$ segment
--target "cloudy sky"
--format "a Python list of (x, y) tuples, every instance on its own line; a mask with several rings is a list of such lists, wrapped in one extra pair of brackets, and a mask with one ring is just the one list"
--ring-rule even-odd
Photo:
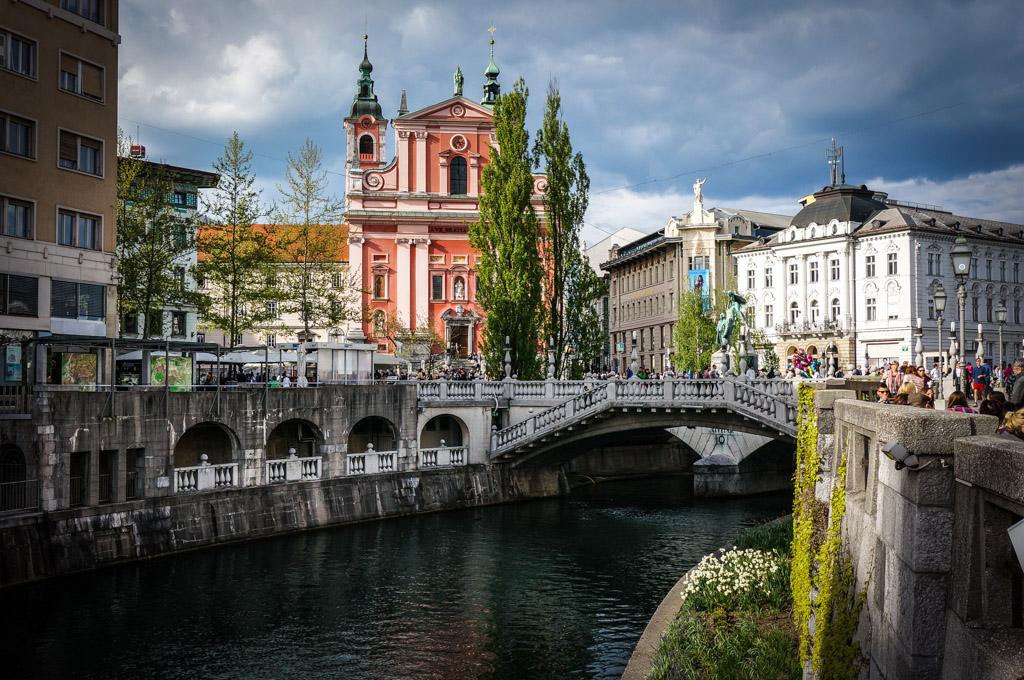
[[(286, 168), (283, 159), (308, 137), (324, 148), (331, 172), (343, 172), (344, 142), (341, 124), (354, 96), (366, 22), (376, 92), (386, 115), (394, 115), (404, 88), (412, 111), (451, 96), (453, 69), (461, 64), (467, 96), (479, 100), (488, 56), (488, 26), (495, 25), (495, 57), (504, 89), (522, 75), (531, 89), (529, 129), (538, 128), (548, 80), (557, 79), (573, 144), (583, 154), (593, 185), (585, 238), (592, 242), (625, 225), (649, 233), (690, 209), (694, 177), (707, 177), (705, 204), (794, 214), (798, 199), (828, 183), (825, 149), (832, 135), (845, 149), (847, 182), (887, 191), (897, 199), (940, 205), (959, 214), (1024, 223), (1024, 22), (1017, 1), (968, 2), (864, 0), (855, 4), (788, 0), (622, 2), (617, 0), (482, 2), (390, 0), (362, 3), (337, 0), (177, 0), (172, 3), (122, 0), (120, 18), (119, 123), (131, 136), (139, 135), (153, 160), (208, 169), (234, 130), (254, 153), (254, 172), (269, 204)], [(332, 191), (343, 194), (342, 176), (333, 174)]]

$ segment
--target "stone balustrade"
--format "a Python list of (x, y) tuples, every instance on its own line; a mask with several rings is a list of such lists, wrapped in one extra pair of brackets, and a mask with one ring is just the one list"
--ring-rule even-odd
[(321, 473), (322, 457), (316, 457), (302, 457), (268, 460), (266, 464), (266, 475), (267, 483), (275, 483), (321, 479)]
[(175, 468), (174, 483), (174, 493), (205, 491), (238, 486), (238, 463), (233, 463), (212, 465), (205, 463), (196, 466), (182, 467)]
[(346, 467), (346, 474), (350, 476), (354, 475), (383, 473), (396, 471), (397, 450), (386, 451), (375, 451), (371, 443), (365, 452), (347, 454)]
[(420, 454), (419, 467), (423, 469), (430, 468), (449, 467), (466, 465), (468, 460), (468, 447), (442, 447), (435, 448), (420, 449)]
[(639, 405), (669, 408), (708, 408), (723, 407), (768, 425), (793, 437), (796, 432), (796, 399), (793, 382), (782, 379), (713, 378), (708, 379), (622, 380), (567, 382), (541, 381), (530, 383), (512, 382), (509, 391), (513, 393), (534, 395), (554, 392), (554, 385), (563, 385), (565, 391), (570, 392), (577, 384), (581, 390), (567, 399), (525, 420), (492, 433), (491, 455), (506, 453), (537, 439), (579, 422), (599, 412), (613, 408)]

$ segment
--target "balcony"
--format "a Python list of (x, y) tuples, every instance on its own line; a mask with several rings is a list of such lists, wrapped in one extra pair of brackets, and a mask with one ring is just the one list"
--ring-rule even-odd
[(266, 461), (266, 474), (267, 482), (271, 484), (287, 482), (312, 480), (321, 478), (321, 457), (288, 458)]
[[(204, 491), (238, 486), (238, 463), (233, 463), (212, 465), (204, 462), (197, 466), (175, 468), (174, 493)], [(206, 454), (202, 454), (201, 459), (206, 459)]]
[(820, 321), (802, 321), (793, 323), (791, 322), (776, 324), (774, 328), (776, 333), (782, 335), (802, 335), (839, 334), (843, 332), (844, 328), (841, 320), (822, 320)]

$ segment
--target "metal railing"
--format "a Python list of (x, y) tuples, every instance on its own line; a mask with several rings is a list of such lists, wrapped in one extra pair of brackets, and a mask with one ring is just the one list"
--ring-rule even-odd
[(39, 479), (17, 481), (0, 483), (0, 512), (8, 512), (32, 510), (39, 509)]
[(98, 504), (110, 503), (113, 499), (113, 482), (112, 475), (108, 473), (100, 473), (98, 476)]
[(133, 500), (139, 498), (139, 479), (137, 471), (130, 471), (126, 473), (125, 486), (125, 496), (126, 500)]
[(84, 505), (84, 478), (71, 476), (69, 480), (69, 505), (72, 507)]

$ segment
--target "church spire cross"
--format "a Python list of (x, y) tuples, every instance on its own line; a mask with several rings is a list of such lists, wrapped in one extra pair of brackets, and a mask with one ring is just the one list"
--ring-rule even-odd
[(484, 96), (480, 103), (489, 106), (493, 106), (500, 93), (500, 86), (497, 80), (500, 70), (494, 62), (494, 46), (493, 33), (496, 29), (492, 24), (488, 30), (491, 34), (490, 43), (490, 61), (485, 72)]

